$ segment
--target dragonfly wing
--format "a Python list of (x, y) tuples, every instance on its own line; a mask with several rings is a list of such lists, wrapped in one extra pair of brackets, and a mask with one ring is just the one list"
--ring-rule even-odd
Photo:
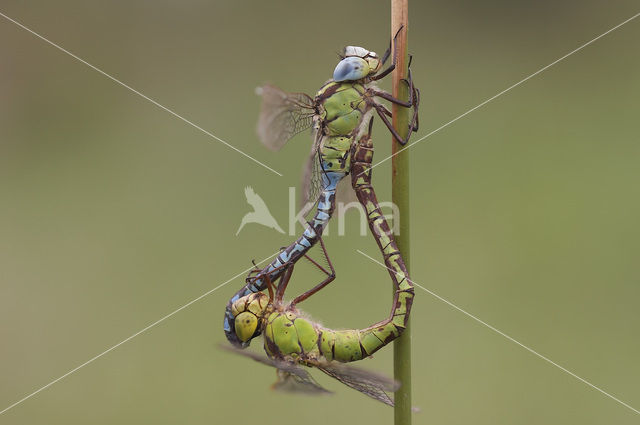
[(278, 379), (272, 386), (273, 389), (286, 392), (293, 392), (311, 394), (330, 394), (331, 392), (320, 386), (310, 373), (294, 363), (279, 360), (271, 359), (253, 352), (239, 349), (225, 345), (221, 345), (222, 349), (247, 357), (262, 364), (273, 367), (277, 369)]
[(323, 170), (319, 153), (323, 135), (321, 130), (316, 129), (314, 136), (314, 141), (306, 163), (303, 168), (303, 173), (301, 187), (302, 196), (300, 205), (302, 210), (304, 210), (304, 216), (308, 213), (318, 199), (323, 188)]
[(322, 395), (323, 394), (331, 394), (331, 392), (320, 386), (310, 374), (305, 370), (296, 366), (294, 371), (285, 371), (281, 369), (278, 369), (278, 380), (272, 386), (272, 388), (278, 391)]
[(315, 108), (313, 98), (303, 93), (287, 93), (274, 86), (264, 85), (255, 91), (263, 97), (257, 127), (257, 133), (262, 143), (271, 150), (279, 150), (287, 141), (300, 132), (312, 127)]
[(322, 169), (320, 165), (320, 159), (317, 152), (311, 151), (304, 166), (301, 184), (301, 190), (302, 196), (300, 204), (300, 207), (303, 212), (301, 216), (306, 216), (309, 211), (311, 210), (318, 198), (322, 189)]
[[(314, 136), (314, 142), (310, 154), (304, 167), (301, 186), (302, 190), (301, 209), (303, 208), (305, 216), (318, 199), (324, 187), (323, 176), (324, 171), (322, 165), (319, 153), (322, 145), (323, 135), (321, 129), (316, 129)], [(344, 205), (354, 202), (358, 202), (357, 198), (351, 184), (351, 179), (343, 178), (338, 183), (336, 190), (336, 205), (341, 202)]]
[[(338, 184), (336, 190), (336, 201), (338, 217), (343, 216), (346, 210), (347, 205), (356, 203), (357, 207), (361, 207), (351, 184), (351, 178), (343, 178)], [(339, 206), (342, 205), (342, 208)]]
[(346, 385), (372, 398), (391, 406), (394, 406), (394, 400), (386, 393), (396, 391), (399, 387), (399, 383), (393, 379), (367, 371), (351, 366), (334, 363), (327, 363), (329, 364), (316, 366), (317, 368)]

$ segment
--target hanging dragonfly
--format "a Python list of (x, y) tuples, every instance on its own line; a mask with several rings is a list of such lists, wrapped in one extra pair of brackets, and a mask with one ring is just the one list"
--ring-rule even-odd
[[(346, 46), (331, 79), (322, 86), (314, 98), (302, 93), (287, 93), (273, 86), (267, 85), (258, 89), (263, 99), (257, 129), (258, 135), (263, 144), (272, 150), (278, 150), (295, 135), (306, 129), (313, 128), (313, 144), (305, 168), (303, 180), (303, 205), (307, 205), (304, 211), (310, 211), (310, 206), (316, 205), (316, 212), (301, 236), (278, 255), (264, 270), (265, 274), (248, 278), (246, 284), (229, 301), (225, 310), (224, 329), (229, 341), (242, 348), (243, 342), (238, 340), (234, 328), (234, 320), (231, 310), (232, 303), (246, 295), (264, 290), (266, 286), (265, 275), (274, 282), (283, 271), (282, 265), (295, 262), (303, 256), (317, 243), (335, 209), (337, 184), (350, 172), (350, 153), (357, 140), (366, 132), (372, 115), (376, 112), (396, 139), (402, 144), (406, 144), (411, 133), (418, 130), (419, 90), (414, 87), (410, 69), (405, 83), (409, 88), (409, 101), (403, 101), (376, 87), (376, 82), (393, 71), (396, 67), (397, 55), (394, 51), (391, 65), (379, 73), (391, 54), (390, 47), (380, 59), (376, 53), (360, 47)], [(380, 98), (414, 110), (406, 138), (401, 138), (389, 120), (391, 113)]]
[[(404, 101), (377, 87), (376, 82), (391, 73), (396, 68), (397, 56), (394, 52), (392, 64), (383, 71), (379, 72), (390, 56), (391, 48), (386, 51), (381, 60), (376, 53), (357, 46), (346, 46), (331, 79), (322, 86), (313, 98), (303, 93), (287, 93), (272, 85), (266, 85), (257, 89), (263, 100), (257, 128), (258, 135), (263, 145), (272, 150), (280, 150), (294, 135), (313, 127), (313, 142), (303, 176), (303, 205), (315, 202), (324, 186), (323, 175), (330, 171), (349, 173), (349, 153), (359, 136), (366, 132), (369, 119), (375, 112), (398, 142), (405, 145), (413, 132), (418, 130), (419, 90), (414, 87), (410, 67), (407, 79), (402, 81), (409, 86), (409, 99)], [(391, 123), (392, 112), (379, 100), (382, 99), (407, 108), (414, 108), (406, 137), (402, 138)]]
[(368, 134), (362, 137), (352, 151), (352, 184), (358, 198), (367, 212), (369, 226), (380, 248), (395, 289), (390, 317), (363, 329), (335, 330), (326, 328), (310, 319), (297, 308), (298, 304), (317, 292), (335, 279), (335, 272), (321, 239), (320, 244), (328, 266), (327, 270), (306, 254), (302, 255), (328, 276), (319, 284), (285, 304), (283, 298), (294, 269), (294, 263), (282, 264), (277, 287), (272, 282), (269, 271), (255, 269), (253, 275), (265, 279), (268, 295), (263, 292), (252, 293), (233, 301), (230, 309), (234, 322), (234, 332), (237, 339), (246, 347), (252, 339), (262, 334), (267, 357), (236, 349), (231, 350), (278, 369), (278, 381), (273, 385), (275, 389), (312, 393), (327, 393), (302, 366), (314, 367), (352, 388), (388, 405), (393, 405), (393, 399), (386, 393), (396, 391), (399, 384), (393, 380), (343, 364), (367, 358), (398, 337), (407, 326), (414, 295), (414, 288), (387, 221), (381, 210), (371, 183), (371, 164), (373, 149), (370, 137), (371, 120)]

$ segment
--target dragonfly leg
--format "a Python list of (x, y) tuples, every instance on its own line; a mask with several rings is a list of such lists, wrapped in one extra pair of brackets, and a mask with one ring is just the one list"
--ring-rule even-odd
[(398, 133), (391, 123), (387, 117), (388, 111), (383, 105), (374, 104), (373, 106), (385, 125), (392, 134), (395, 139), (402, 145), (406, 145), (411, 134), (411, 132), (409, 131), (406, 138), (402, 138)]
[(392, 117), (392, 113), (386, 106), (381, 104), (377, 104), (377, 108), (379, 108), (381, 112), (383, 112), (386, 116), (391, 117)]
[(277, 287), (276, 293), (276, 297), (275, 299), (276, 303), (281, 303), (283, 299), (284, 295), (294, 269), (294, 264), (290, 263), (281, 277), (280, 276), (280, 281)]
[(270, 277), (267, 274), (264, 278), (267, 285), (267, 287), (269, 295), (269, 300), (272, 301), (274, 300), (274, 286), (272, 282)]
[(392, 64), (386, 69), (379, 74), (375, 75), (372, 77), (370, 78), (374, 81), (380, 80), (381, 79), (385, 77), (395, 69), (396, 66), (395, 59)]
[(388, 129), (399, 143), (404, 146), (408, 141), (412, 133), (418, 130), (419, 124), (418, 111), (418, 107), (420, 100), (419, 90), (415, 87), (411, 87), (411, 96), (410, 96), (413, 107), (413, 113), (412, 118), (409, 124), (406, 139), (400, 136), (387, 117), (392, 117), (392, 113), (384, 105), (371, 101), (370, 105), (376, 109), (376, 111)]
[[(257, 279), (258, 279), (264, 275), (265, 269), (263, 268), (259, 268), (255, 261), (255, 259), (252, 259), (251, 262), (253, 264), (253, 268), (249, 271), (245, 279), (246, 284), (253, 282)], [(280, 252), (284, 251), (285, 247), (281, 247)]]
[[(288, 267), (292, 266), (292, 263), (288, 262), (284, 264), (267, 271), (263, 268), (262, 270), (257, 268), (250, 271), (246, 279), (247, 284), (251, 283), (259, 279), (263, 279), (266, 283), (269, 294), (271, 300), (274, 300), (274, 292), (275, 286), (272, 280), (271, 275), (279, 271)], [(277, 296), (277, 291), (275, 295)]]
[(374, 96), (382, 98), (391, 102), (395, 104), (409, 108), (415, 105), (415, 91), (414, 87), (411, 72), (411, 68), (408, 71), (408, 78), (400, 80), (408, 86), (409, 92), (409, 99), (406, 101), (404, 101), (395, 97), (391, 94), (383, 90), (375, 89), (370, 89), (370, 93)]
[[(413, 102), (413, 112), (412, 117), (410, 123), (408, 127), (408, 133), (407, 142), (409, 135), (413, 132), (417, 132), (419, 128), (419, 115), (420, 93), (419, 89), (410, 84), (411, 96), (410, 96)], [(406, 142), (404, 143), (400, 142), (404, 145)]]
[(367, 134), (362, 137), (370, 138), (372, 133), (373, 125), (373, 117), (372, 115), (369, 121)]
[(309, 257), (305, 254), (305, 258), (308, 260), (324, 273), (328, 276), (325, 279), (313, 288), (294, 298), (291, 304), (293, 306), (305, 300), (319, 291), (330, 283), (335, 279), (335, 270), (329, 257), (323, 241), (320, 237), (319, 241), (323, 251), (324, 256), (327, 261), (329, 267), (328, 271), (314, 260)]
[[(397, 62), (397, 45), (396, 41), (397, 37), (404, 27), (402, 25), (398, 30), (394, 36), (393, 41), (393, 55), (392, 64), (387, 68), (379, 74), (376, 75), (371, 78), (374, 81), (380, 80), (386, 76), (394, 70), (396, 66)], [(384, 54), (382, 63), (384, 64), (388, 59), (389, 55), (391, 51), (391, 44), (388, 50)]]
[(396, 98), (391, 94), (381, 90), (371, 90), (371, 94), (377, 97), (379, 97), (389, 101), (393, 103), (404, 107), (409, 108), (413, 106), (413, 100), (411, 95), (410, 99), (406, 102)]
[(414, 112), (412, 120), (410, 127), (413, 132), (417, 132), (419, 129), (419, 121), (418, 108), (420, 101), (420, 93), (419, 89), (415, 88), (413, 89), (414, 93), (413, 95), (415, 99), (414, 110)]
[(254, 267), (250, 270), (245, 280), (246, 281), (254, 279), (261, 271), (262, 273), (262, 269), (259, 268), (255, 262), (255, 259), (251, 260), (251, 261)]
[(387, 61), (391, 53), (392, 45), (392, 40), (390, 39), (389, 45), (382, 57), (381, 60), (382, 65), (386, 64)]
[(413, 110), (413, 114), (411, 122), (409, 126), (409, 134), (418, 130), (419, 126), (419, 120), (418, 113), (420, 101), (420, 93), (419, 89), (414, 86), (412, 76), (410, 65), (411, 65), (412, 56), (409, 57), (408, 74), (408, 78), (402, 80), (408, 85), (409, 93), (410, 100), (408, 101), (412, 103)]

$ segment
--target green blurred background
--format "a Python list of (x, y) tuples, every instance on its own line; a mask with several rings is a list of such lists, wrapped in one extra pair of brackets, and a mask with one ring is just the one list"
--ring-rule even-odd
[[(253, 88), (268, 81), (291, 91), (313, 93), (331, 74), (342, 45), (359, 44), (382, 53), (390, 39), (388, 2), (355, 2), (57, 1), (1, 1), (1, 11), (284, 174), (282, 178), (262, 168), (1, 17), (0, 21), (0, 410), (249, 267), (251, 259), (263, 259), (294, 238), (254, 224), (233, 235), (248, 207), (242, 190), (249, 184), (265, 199), (283, 228), (288, 224), (288, 186), (295, 186), (311, 140), (303, 133), (279, 154), (262, 149), (254, 133), (259, 101)], [(411, 151), (412, 267), (414, 280), (630, 404), (640, 409), (639, 227), (640, 189), (638, 100), (640, 96), (639, 19), (628, 24), (415, 146)], [(268, 368), (220, 350), (224, 304), (243, 282), (238, 279), (2, 415), (0, 424), (207, 424), (392, 423), (392, 410), (324, 377), (317, 378), (337, 394), (323, 398), (283, 395), (268, 390), (276, 375)], [(638, 1), (441, 1), (411, 3), (410, 38), (414, 77), (422, 92), (420, 137), (638, 12)], [(637, 424), (640, 416), (418, 289), (413, 312), (413, 369), (415, 424)], [(304, 310), (331, 327), (363, 327), (389, 314), (389, 276), (354, 250), (378, 256), (372, 237), (358, 235), (358, 213), (349, 212), (346, 237), (337, 237), (334, 226), (326, 240), (339, 276), (334, 283), (304, 305)], [(374, 180), (381, 200), (390, 200), (390, 162), (375, 169)], [(386, 349), (360, 365), (391, 374), (391, 350)], [(390, 153), (390, 138), (379, 123), (374, 130), (378, 161)], [(302, 269), (291, 291), (300, 291), (318, 277)]]

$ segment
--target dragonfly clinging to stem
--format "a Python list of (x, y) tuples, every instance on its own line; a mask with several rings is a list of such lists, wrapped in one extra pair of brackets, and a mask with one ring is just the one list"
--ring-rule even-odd
[[(268, 84), (259, 89), (262, 99), (262, 106), (259, 118), (257, 132), (262, 143), (270, 149), (278, 150), (295, 135), (306, 129), (313, 128), (313, 141), (303, 178), (303, 203), (307, 212), (315, 203), (316, 212), (301, 236), (286, 248), (267, 266), (263, 269), (264, 273), (256, 277), (247, 278), (246, 284), (227, 303), (224, 320), (224, 329), (229, 341), (238, 346), (243, 346), (244, 342), (239, 340), (234, 330), (235, 322), (231, 310), (232, 304), (241, 297), (264, 290), (267, 285), (265, 276), (274, 281), (284, 272), (283, 264), (294, 263), (305, 255), (319, 240), (335, 209), (338, 184), (351, 170), (351, 153), (358, 140), (370, 130), (373, 113), (377, 114), (393, 135), (400, 143), (405, 144), (412, 132), (418, 129), (419, 90), (414, 87), (410, 69), (407, 80), (403, 80), (409, 89), (409, 99), (404, 101), (377, 87), (376, 82), (394, 70), (397, 62), (397, 53), (389, 47), (381, 59), (376, 53), (358, 46), (346, 46), (331, 79), (324, 84), (313, 98), (303, 93), (288, 93)], [(406, 138), (401, 138), (390, 122), (391, 113), (381, 100), (414, 109)], [(384, 63), (392, 56), (392, 63), (383, 70)]]
[(332, 330), (314, 322), (298, 309), (297, 305), (333, 281), (335, 273), (321, 239), (320, 243), (328, 265), (327, 270), (305, 254), (302, 255), (328, 276), (320, 284), (293, 299), (290, 303), (284, 303), (284, 294), (293, 272), (294, 263), (289, 262), (279, 266), (278, 285), (273, 284), (271, 278), (273, 271), (255, 270), (251, 278), (255, 280), (261, 279), (265, 282), (268, 293), (258, 292), (242, 296), (231, 303), (230, 311), (234, 322), (234, 333), (242, 348), (247, 347), (253, 338), (263, 334), (266, 357), (237, 349), (233, 351), (278, 369), (278, 380), (273, 388), (284, 390), (312, 393), (327, 393), (325, 389), (320, 386), (302, 366), (314, 367), (352, 388), (388, 405), (393, 405), (393, 400), (387, 393), (397, 390), (399, 384), (390, 379), (341, 364), (361, 360), (368, 357), (401, 335), (407, 324), (414, 296), (414, 288), (387, 221), (380, 208), (371, 183), (371, 164), (373, 149), (369, 132), (358, 140), (351, 152), (352, 185), (360, 202), (367, 212), (369, 226), (381, 251), (395, 289), (389, 318), (363, 329)]

